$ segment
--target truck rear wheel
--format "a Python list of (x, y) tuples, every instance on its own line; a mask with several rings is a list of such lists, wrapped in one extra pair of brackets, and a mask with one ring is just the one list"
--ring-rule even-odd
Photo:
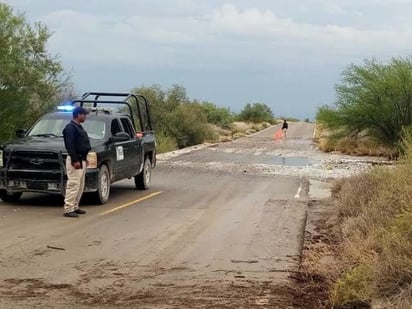
[(149, 158), (146, 158), (144, 164), (143, 169), (141, 173), (135, 176), (135, 184), (136, 188), (141, 190), (145, 190), (149, 189), (151, 181), (151, 162)]
[(0, 190), (0, 199), (6, 202), (14, 203), (19, 201), (22, 195), (22, 192), (9, 193), (5, 190)]
[(109, 171), (106, 165), (102, 165), (99, 170), (98, 177), (98, 189), (95, 196), (96, 200), (99, 204), (104, 204), (108, 201), (110, 194), (110, 176)]

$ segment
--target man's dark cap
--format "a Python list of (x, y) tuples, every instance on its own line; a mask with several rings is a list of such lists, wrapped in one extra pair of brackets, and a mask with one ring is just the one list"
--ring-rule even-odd
[(76, 118), (78, 115), (83, 114), (89, 114), (89, 111), (80, 106), (78, 106), (73, 109), (73, 118)]

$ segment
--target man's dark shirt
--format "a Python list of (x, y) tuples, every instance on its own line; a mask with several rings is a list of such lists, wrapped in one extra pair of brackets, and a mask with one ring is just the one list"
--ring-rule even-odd
[(82, 160), (86, 160), (88, 153), (91, 149), (90, 141), (86, 131), (83, 128), (83, 127), (72, 120), (71, 122), (67, 124), (63, 131), (65, 147), (70, 157), (71, 157), (72, 163), (77, 162), (81, 162)]

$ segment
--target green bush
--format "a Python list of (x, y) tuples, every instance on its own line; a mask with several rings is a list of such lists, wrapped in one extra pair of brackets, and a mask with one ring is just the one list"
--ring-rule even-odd
[(0, 142), (13, 138), (16, 128), (26, 128), (31, 124), (41, 115), (53, 107), (67, 81), (63, 72), (63, 68), (55, 56), (49, 55), (46, 49), (48, 40), (51, 34), (47, 27), (41, 23), (29, 24), (23, 14), (14, 12), (10, 6), (0, 2), (0, 120)]
[(215, 104), (208, 102), (203, 102), (201, 105), (207, 118), (208, 123), (214, 124), (220, 127), (225, 129), (229, 129), (232, 127), (232, 123), (234, 119), (234, 115), (231, 113), (229, 108), (220, 108), (215, 105)]
[(177, 143), (175, 139), (171, 137), (167, 136), (160, 132), (156, 134), (156, 141), (157, 145), (156, 149), (158, 154), (172, 151), (177, 149)]
[(207, 121), (207, 118), (199, 104), (193, 103), (189, 103), (179, 106), (172, 114), (170, 120), (170, 133), (176, 137), (177, 143), (179, 148), (195, 145), (203, 142), (217, 139), (214, 131)]
[(239, 121), (251, 122), (256, 123), (260, 123), (265, 122), (274, 123), (274, 118), (273, 113), (269, 106), (265, 104), (259, 103), (256, 103), (252, 104), (247, 104), (237, 117)]
[(385, 297), (398, 293), (412, 286), (412, 281), (412, 206), (408, 206), (397, 216), (393, 218), (390, 222), (388, 229), (383, 230), (380, 238), (382, 245), (382, 251), (380, 254), (376, 267), (379, 278), (377, 289), (378, 295)]
[(341, 279), (338, 280), (335, 286), (332, 297), (332, 303), (341, 307), (352, 308), (357, 308), (356, 306), (363, 304), (370, 304), (372, 298), (373, 290), (373, 281), (372, 270), (370, 266), (366, 265), (359, 265), (348, 271), (342, 275)]
[(184, 87), (178, 85), (174, 85), (170, 88), (164, 91), (159, 85), (153, 85), (149, 87), (142, 86), (133, 90), (134, 93), (141, 94), (147, 98), (150, 104), (153, 124), (157, 135), (163, 135), (175, 143), (178, 148), (181, 148), (198, 144), (208, 141), (213, 141), (217, 139), (216, 134), (209, 124), (208, 119), (208, 115), (203, 105), (196, 100), (192, 100), (188, 98)]
[(343, 72), (343, 81), (336, 86), (337, 96), (337, 101), (333, 107), (325, 106), (319, 109), (317, 115), (317, 121), (322, 123), (338, 137), (348, 136), (354, 138), (360, 134), (369, 136), (385, 146), (398, 147), (401, 141), (403, 128), (412, 125), (412, 63), (411, 58), (398, 58), (385, 64), (379, 63), (375, 60), (367, 61), (361, 66), (351, 65)]

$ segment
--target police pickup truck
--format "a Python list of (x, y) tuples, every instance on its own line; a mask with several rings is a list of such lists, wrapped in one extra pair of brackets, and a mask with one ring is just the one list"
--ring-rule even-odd
[(80, 99), (58, 106), (56, 111), (44, 115), (28, 130), (16, 130), (17, 139), (7, 144), (0, 146), (0, 197), (4, 202), (17, 202), (24, 192), (33, 192), (64, 195), (67, 178), (65, 168), (66, 153), (62, 132), (65, 126), (72, 118), (72, 111), (74, 107), (81, 106), (89, 111), (86, 121), (82, 124), (89, 136), (92, 148), (87, 157), (88, 165), (86, 175), (85, 192), (93, 192), (97, 202), (103, 204), (108, 201), (110, 193), (110, 185), (117, 181), (128, 178), (134, 178), (135, 188), (144, 190), (149, 188), (151, 179), (151, 170), (156, 166), (156, 143), (150, 115), (149, 103), (144, 96), (126, 93), (106, 93), (90, 92), (83, 95)]

